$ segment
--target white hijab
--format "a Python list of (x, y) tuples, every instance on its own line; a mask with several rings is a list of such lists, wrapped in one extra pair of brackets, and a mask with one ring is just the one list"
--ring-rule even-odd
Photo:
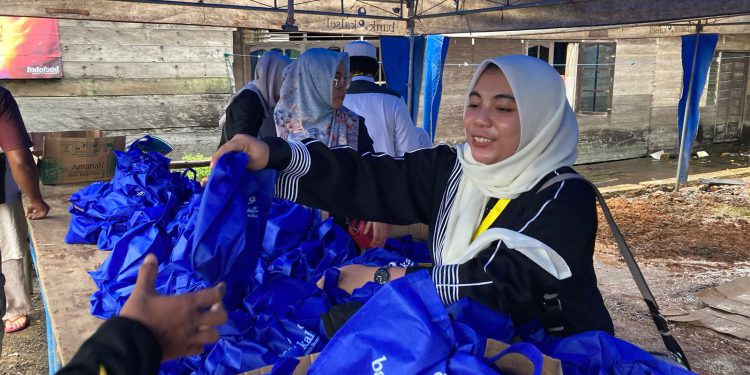
[(276, 132), (279, 137), (290, 140), (302, 140), (306, 138), (316, 138), (330, 147), (348, 145), (354, 149), (358, 149), (359, 116), (344, 106), (337, 108), (332, 107), (333, 91), (333, 80), (339, 65), (343, 64), (345, 74), (349, 74), (349, 58), (347, 54), (320, 48), (311, 48), (298, 57), (286, 72), (281, 89), (281, 98), (274, 111)]
[[(457, 153), (463, 171), (447, 225), (441, 258), (442, 264), (455, 264), (465, 262), (476, 254), (476, 249), (470, 249), (472, 235), (480, 223), (483, 210), (490, 197), (512, 199), (531, 189), (547, 174), (563, 166), (571, 166), (577, 158), (578, 126), (575, 115), (567, 101), (564, 83), (560, 75), (550, 65), (536, 58), (520, 55), (510, 55), (484, 61), (477, 69), (469, 86), (470, 93), (477, 81), (490, 63), (499, 67), (510, 84), (519, 113), (521, 127), (519, 147), (512, 156), (497, 163), (486, 165), (474, 160), (468, 143), (457, 145)], [(468, 93), (464, 104), (468, 105), (469, 98)], [(505, 238), (506, 242), (513, 242), (510, 238)]]

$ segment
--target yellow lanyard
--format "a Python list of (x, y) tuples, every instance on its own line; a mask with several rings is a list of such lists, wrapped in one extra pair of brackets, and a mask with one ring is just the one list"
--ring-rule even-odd
[(511, 199), (503, 198), (498, 200), (491, 210), (482, 221), (481, 223), (473, 235), (472, 240), (473, 241), (482, 233), (488, 229), (496, 220), (506, 207)]

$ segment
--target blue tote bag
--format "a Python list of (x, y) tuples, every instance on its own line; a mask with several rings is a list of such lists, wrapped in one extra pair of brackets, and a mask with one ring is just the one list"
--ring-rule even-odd
[(310, 367), (308, 374), (363, 373), (417, 374), (434, 368), (451, 355), (455, 340), (450, 319), (438, 295), (429, 273), (425, 271), (419, 271), (386, 284), (337, 332)]
[(219, 159), (212, 172), (205, 188), (195, 220), (189, 253), (192, 269), (211, 285), (224, 280), (228, 285), (225, 301), (229, 309), (242, 305), (242, 299), (249, 293), (253, 285), (254, 273), (262, 248), (262, 241), (266, 220), (271, 203), (275, 181), (275, 171), (269, 170), (251, 172), (246, 170), (249, 159), (245, 153), (227, 153)]

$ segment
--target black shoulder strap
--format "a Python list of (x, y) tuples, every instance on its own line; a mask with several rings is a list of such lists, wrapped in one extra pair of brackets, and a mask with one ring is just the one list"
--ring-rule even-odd
[(672, 354), (677, 362), (685, 367), (689, 370), (690, 368), (686, 357), (678, 342), (672, 335), (666, 319), (660, 312), (655, 299), (639, 267), (622, 234), (617, 226), (604, 198), (601, 193), (595, 185), (580, 175), (575, 173), (565, 173), (556, 176), (548, 180), (537, 190), (537, 194), (547, 188), (559, 182), (566, 180), (576, 179), (585, 181), (592, 187), (606, 219), (618, 245), (620, 252), (624, 259), (648, 308), (651, 315), (668, 351)]

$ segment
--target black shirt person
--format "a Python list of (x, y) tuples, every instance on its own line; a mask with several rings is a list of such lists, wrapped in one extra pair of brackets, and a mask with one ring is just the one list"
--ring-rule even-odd
[(70, 362), (56, 374), (61, 375), (103, 375), (157, 374), (162, 361), (200, 353), (206, 344), (214, 343), (219, 339), (218, 326), (226, 322), (227, 314), (221, 302), (226, 287), (221, 283), (212, 288), (175, 296), (159, 296), (154, 289), (158, 268), (157, 260), (153, 254), (148, 254), (145, 258), (139, 270), (138, 277), (132, 293), (123, 307), (119, 316), (108, 320), (84, 343)]
[(258, 137), (277, 136), (274, 124), (273, 111), (279, 99), (279, 93), (283, 78), (283, 71), (292, 62), (289, 58), (278, 52), (272, 50), (265, 53), (258, 62), (255, 71), (255, 79), (249, 82), (234, 95), (227, 108), (225, 114), (220, 121), (222, 132), (220, 146), (224, 144), (236, 134), (246, 134)]
[[(564, 336), (591, 330), (613, 333), (613, 325), (597, 286), (593, 258), (597, 221), (594, 190), (583, 180), (562, 180), (541, 191), (540, 186), (556, 175), (575, 172), (571, 168), (577, 157), (578, 127), (577, 120), (567, 101), (563, 82), (556, 71), (544, 62), (528, 56), (512, 55), (484, 61), (476, 71), (465, 99), (464, 127), (467, 142), (454, 146), (443, 145), (406, 153), (402, 159), (382, 155), (361, 155), (348, 148), (328, 149), (315, 138), (291, 142), (275, 138), (260, 140), (247, 136), (237, 137), (218, 150), (213, 159), (228, 151), (243, 151), (251, 156), (250, 169), (273, 168), (279, 170), (276, 196), (306, 205), (364, 219), (395, 224), (425, 223), (429, 225), (433, 266), (428, 267), (439, 295), (446, 306), (465, 296), (496, 310), (508, 313), (517, 325), (533, 321), (543, 321), (551, 334)], [(376, 268), (353, 265), (342, 267), (338, 286), (350, 292), (373, 279)], [(390, 268), (390, 278), (395, 279), (415, 269)], [(549, 299), (554, 299), (555, 317), (549, 317)]]

